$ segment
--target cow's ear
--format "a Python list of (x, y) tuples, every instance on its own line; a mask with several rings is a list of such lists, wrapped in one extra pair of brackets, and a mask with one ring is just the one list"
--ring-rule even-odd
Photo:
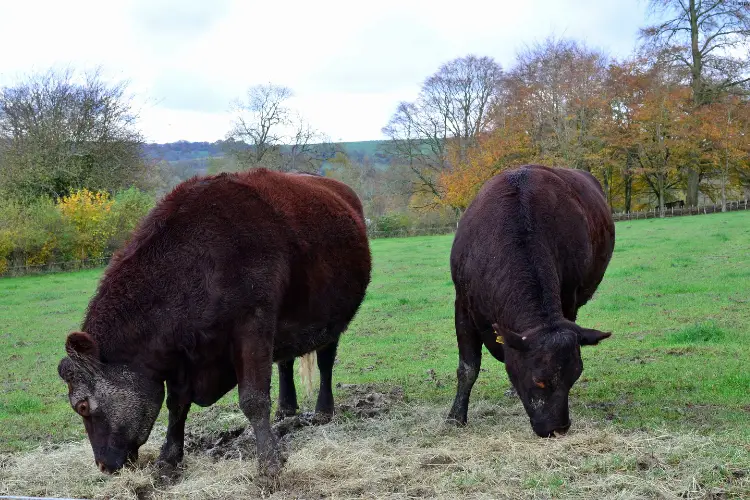
[(72, 358), (98, 360), (99, 358), (99, 349), (94, 338), (87, 333), (83, 332), (72, 332), (67, 337), (65, 346), (67, 354)]
[(514, 349), (524, 352), (529, 350), (529, 345), (526, 337), (518, 334), (510, 330), (502, 328), (497, 324), (493, 323), (493, 328), (496, 334), (501, 336), (503, 343)]
[(604, 332), (594, 329), (581, 328), (579, 336), (579, 344), (582, 346), (593, 345), (597, 345), (601, 341), (611, 336), (611, 332)]

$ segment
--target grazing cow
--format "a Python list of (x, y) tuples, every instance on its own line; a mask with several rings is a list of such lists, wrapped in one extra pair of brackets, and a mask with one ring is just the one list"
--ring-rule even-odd
[(582, 372), (580, 345), (594, 345), (611, 334), (579, 326), (575, 322), (578, 309), (592, 297), (605, 272), (613, 251), (615, 235), (614, 225), (600, 185), (592, 175), (584, 171), (528, 165), (501, 173), (488, 181), (468, 208), (460, 221), (451, 252), (451, 272), (456, 292), (455, 323), (459, 354), (457, 394), (448, 419), (460, 425), (466, 425), (470, 392), (479, 373), (483, 343), (493, 356), (505, 364), (510, 380), (522, 401), (535, 432), (543, 438), (566, 432), (570, 425), (567, 394)]
[(68, 383), (70, 404), (81, 415), (99, 468), (104, 472), (115, 471), (137, 456), (138, 448), (147, 440), (163, 402), (165, 383), (169, 416), (166, 438), (159, 457), (160, 463), (176, 465), (183, 457), (184, 427), (191, 403), (209, 407), (237, 384), (240, 407), (255, 429), (260, 473), (268, 478), (276, 476), (284, 465), (270, 423), (270, 387), (273, 361), (279, 361), (280, 383), (279, 410), (284, 415), (297, 410), (292, 364), (295, 357), (316, 351), (321, 384), (315, 412), (329, 417), (334, 411), (331, 378), (338, 341), (360, 306), (370, 280), (371, 258), (361, 203), (353, 191), (338, 181), (314, 175), (286, 174), (260, 169), (244, 173), (197, 177), (180, 184), (148, 214), (128, 244), (113, 257), (88, 308), (81, 332), (70, 333), (65, 343), (67, 354), (58, 365), (59, 375)]

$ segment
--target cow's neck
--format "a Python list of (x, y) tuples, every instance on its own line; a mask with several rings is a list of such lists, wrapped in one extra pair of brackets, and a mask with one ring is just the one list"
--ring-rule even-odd
[(551, 327), (564, 320), (560, 298), (560, 293), (556, 283), (538, 283), (535, 276), (528, 280), (525, 276), (524, 280), (517, 280), (513, 289), (497, 307), (494, 317), (496, 321), (511, 330), (519, 333), (541, 327)]
[(551, 307), (545, 307), (540, 304), (536, 304), (531, 301), (523, 302), (518, 302), (512, 301), (501, 311), (496, 314), (497, 322), (506, 328), (519, 334), (528, 331), (537, 329), (541, 327), (552, 328), (560, 324), (565, 321), (563, 316), (559, 308)]
[[(156, 327), (149, 318), (154, 316), (154, 310), (144, 310), (144, 304), (153, 304), (153, 293), (143, 287), (135, 286), (133, 281), (121, 280), (109, 280), (105, 278), (91, 303), (82, 329), (93, 336), (99, 345), (102, 360), (109, 363), (131, 364), (138, 361), (144, 352), (152, 348)], [(129, 283), (123, 287), (121, 283)]]

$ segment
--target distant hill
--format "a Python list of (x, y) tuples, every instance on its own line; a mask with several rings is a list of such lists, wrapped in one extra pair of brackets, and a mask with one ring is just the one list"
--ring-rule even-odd
[[(145, 144), (143, 148), (144, 154), (147, 159), (155, 161), (165, 161), (192, 170), (196, 173), (201, 173), (205, 172), (210, 159), (223, 157), (226, 153), (223, 140), (212, 143), (208, 142), (199, 142), (179, 141), (171, 143), (160, 144), (154, 143)], [(361, 162), (368, 161), (376, 167), (384, 168), (390, 164), (391, 157), (381, 151), (380, 147), (385, 141), (375, 140), (371, 141), (343, 142), (338, 144), (352, 161)]]
[(205, 142), (198, 142), (178, 141), (178, 142), (159, 144), (153, 143), (145, 144), (143, 148), (145, 156), (149, 159), (156, 160), (161, 160), (170, 162), (190, 160), (197, 160), (223, 156), (224, 154), (221, 141), (213, 143)]

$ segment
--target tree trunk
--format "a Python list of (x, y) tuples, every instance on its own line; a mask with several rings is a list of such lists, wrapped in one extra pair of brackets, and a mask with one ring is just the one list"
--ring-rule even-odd
[(603, 188), (607, 201), (611, 208), (612, 202), (611, 195), (611, 191), (608, 172), (605, 169), (603, 177)]
[(726, 191), (727, 173), (729, 169), (729, 157), (728, 146), (727, 148), (725, 158), (725, 167), (722, 171), (721, 180), (721, 194), (722, 212), (726, 212), (726, 202), (727, 204), (726, 195)]
[(687, 183), (686, 198), (685, 203), (689, 206), (698, 206), (698, 197), (700, 180), (698, 171), (692, 168), (687, 168)]
[(625, 178), (625, 212), (628, 213), (631, 211), (632, 203), (632, 176), (628, 174)]
[[(691, 84), (693, 95), (693, 104), (696, 109), (703, 103), (702, 56), (699, 45), (699, 40), (700, 28), (698, 22), (698, 15), (696, 7), (696, 0), (689, 0), (689, 17), (691, 37), (691, 51), (692, 65), (690, 65), (691, 75)], [(699, 180), (699, 172), (690, 165), (687, 168), (687, 181), (686, 198), (685, 203), (689, 206), (698, 206)]]
[(703, 102), (702, 57), (703, 55), (700, 50), (699, 43), (700, 28), (698, 22), (698, 13), (696, 9), (696, 0), (689, 0), (689, 17), (691, 37), (691, 49), (692, 65), (690, 66), (691, 74), (691, 84), (693, 92), (693, 100), (695, 107), (700, 106)]
[(663, 174), (657, 174), (657, 181), (659, 208), (660, 216), (662, 219), (665, 215), (664, 204), (664, 193), (665, 179)]
[(632, 148), (627, 151), (625, 171), (623, 175), (625, 194), (625, 213), (630, 213), (632, 206), (632, 185), (633, 179), (632, 174), (635, 156), (638, 152)]

